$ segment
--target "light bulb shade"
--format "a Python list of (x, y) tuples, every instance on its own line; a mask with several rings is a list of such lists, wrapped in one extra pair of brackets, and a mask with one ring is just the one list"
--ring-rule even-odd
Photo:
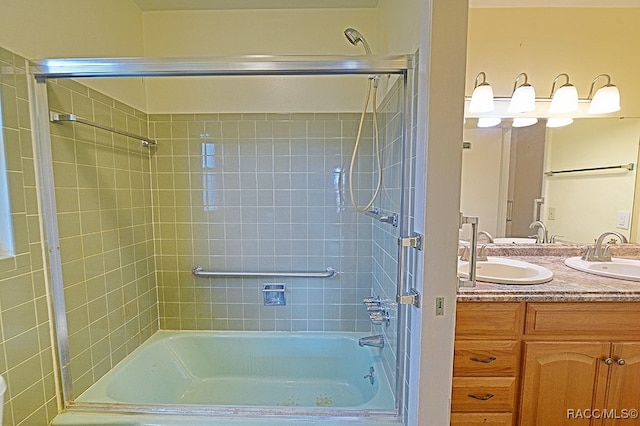
[(495, 109), (494, 100), (494, 96), (492, 88), (490, 85), (485, 83), (478, 86), (474, 89), (470, 102), (468, 112), (471, 113), (480, 113), (492, 111)]
[(587, 112), (593, 114), (601, 114), (615, 112), (621, 110), (620, 101), (620, 96), (618, 88), (614, 85), (608, 85), (599, 89), (594, 95)]
[(532, 86), (528, 84), (524, 84), (514, 90), (508, 109), (508, 113), (521, 113), (530, 112), (535, 110), (535, 90)]
[(480, 128), (487, 128), (494, 127), (500, 124), (501, 123), (501, 119), (500, 118), (488, 117), (480, 117), (479, 119), (478, 117), (477, 127)]
[(550, 107), (549, 108), (549, 113), (555, 114), (556, 113), (565, 113), (574, 111), (578, 109), (578, 93), (576, 87), (570, 84), (566, 84), (558, 89), (553, 95)]
[(563, 127), (569, 125), (573, 123), (573, 119), (571, 118), (559, 117), (548, 118), (546, 125), (546, 127), (550, 128), (554, 128)]
[(512, 126), (517, 128), (530, 126), (536, 124), (538, 121), (538, 119), (533, 117), (518, 117), (513, 119)]

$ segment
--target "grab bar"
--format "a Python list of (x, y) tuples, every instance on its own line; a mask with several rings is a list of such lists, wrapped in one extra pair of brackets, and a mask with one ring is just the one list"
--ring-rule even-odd
[(63, 122), (75, 122), (97, 128), (114, 133), (135, 139), (141, 140), (143, 146), (147, 147), (150, 145), (157, 145), (157, 141), (125, 131), (117, 129), (84, 119), (72, 114), (61, 114), (50, 111), (50, 121), (54, 123), (60, 124)]
[(307, 278), (333, 278), (338, 274), (337, 270), (332, 267), (328, 267), (324, 272), (220, 272), (204, 271), (204, 268), (200, 266), (194, 266), (192, 271), (193, 275), (201, 277), (218, 278), (255, 278), (284, 277)]

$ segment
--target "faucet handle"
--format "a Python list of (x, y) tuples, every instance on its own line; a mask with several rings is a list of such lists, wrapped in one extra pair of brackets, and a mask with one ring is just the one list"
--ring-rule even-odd
[(593, 261), (593, 247), (591, 246), (586, 246), (585, 248), (585, 252), (582, 254), (581, 259), (585, 261)]
[(479, 261), (487, 261), (486, 246), (487, 245), (481, 245), (477, 254), (477, 256), (476, 260)]
[(470, 257), (470, 246), (465, 246), (461, 255), (460, 258), (461, 261), (469, 261)]

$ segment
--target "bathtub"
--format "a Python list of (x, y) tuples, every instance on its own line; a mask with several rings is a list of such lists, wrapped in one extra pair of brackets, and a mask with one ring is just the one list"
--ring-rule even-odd
[(77, 398), (74, 404), (91, 403), (103, 403), (113, 407), (122, 404), (129, 406), (162, 405), (195, 407), (212, 406), (253, 407), (267, 407), (317, 409), (357, 410), (364, 413), (370, 410), (393, 410), (395, 404), (390, 384), (385, 376), (380, 357), (380, 349), (358, 346), (358, 339), (364, 333), (319, 333), (159, 331)]

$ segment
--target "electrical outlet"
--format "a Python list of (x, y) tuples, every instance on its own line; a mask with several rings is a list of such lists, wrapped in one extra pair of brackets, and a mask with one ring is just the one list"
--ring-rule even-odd
[(617, 213), (616, 224), (616, 228), (628, 230), (629, 229), (630, 219), (630, 212), (626, 211), (618, 211)]
[(548, 212), (548, 220), (555, 220), (556, 218), (556, 211), (555, 207), (549, 207)]

